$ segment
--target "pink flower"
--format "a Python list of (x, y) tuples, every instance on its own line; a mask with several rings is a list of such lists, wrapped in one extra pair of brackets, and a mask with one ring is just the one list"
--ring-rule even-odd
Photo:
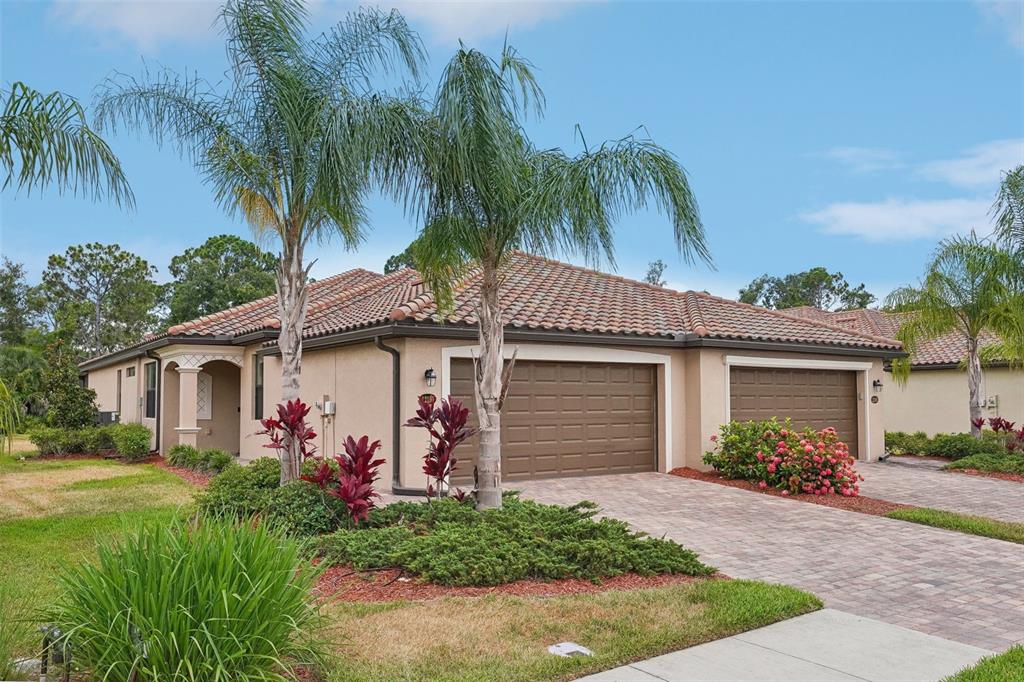
[(775, 464), (774, 463), (767, 465), (767, 469), (769, 473), (773, 473), (775, 472), (777, 468)]
[(780, 432), (780, 435), (784, 438), (788, 436), (789, 435), (788, 430), (784, 429), (783, 428)]
[(717, 442), (718, 438), (718, 436), (716, 435), (711, 435), (710, 437), (710, 441), (713, 442)]
[(789, 496), (789, 494), (790, 494), (788, 490), (783, 490), (781, 494), (783, 496)]
[(808, 444), (804, 446), (804, 450), (806, 453), (810, 453), (814, 451), (814, 447)]
[(757, 451), (756, 456), (756, 457), (758, 461), (764, 461), (765, 457), (763, 453)]
[(767, 488), (767, 482), (763, 480), (759, 482), (758, 487), (763, 490)]

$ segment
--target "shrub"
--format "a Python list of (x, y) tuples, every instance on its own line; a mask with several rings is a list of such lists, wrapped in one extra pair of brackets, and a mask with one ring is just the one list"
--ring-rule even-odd
[(329, 533), (337, 529), (347, 515), (344, 503), (326, 494), (311, 483), (301, 480), (296, 480), (272, 490), (267, 497), (267, 505), (264, 512), (266, 521), (292, 536), (309, 537)]
[(369, 443), (368, 436), (363, 435), (358, 442), (348, 435), (344, 444), (345, 454), (334, 457), (336, 466), (332, 466), (326, 461), (321, 460), (312, 475), (303, 475), (301, 479), (313, 483), (326, 493), (344, 502), (352, 522), (357, 523), (366, 519), (369, 512), (375, 505), (375, 498), (381, 496), (374, 490), (374, 484), (379, 478), (378, 467), (384, 463), (384, 459), (374, 459), (374, 455), (381, 445), (380, 440)]
[(309, 406), (297, 398), (277, 405), (277, 418), (270, 417), (260, 420), (264, 430), (257, 433), (270, 436), (270, 442), (263, 447), (277, 451), (280, 460), (292, 468), (292, 477), (298, 476), (303, 462), (308, 458), (313, 457), (316, 451), (315, 443), (316, 433), (305, 419), (310, 410)]
[(193, 454), (198, 452), (196, 448), (190, 445), (184, 444), (180, 444), (172, 446), (167, 454), (166, 461), (169, 465), (177, 467), (185, 467), (193, 456)]
[(928, 455), (947, 457), (957, 459), (978, 454), (990, 454), (997, 455), (1006, 453), (1006, 441), (1000, 434), (990, 431), (984, 431), (981, 438), (977, 438), (968, 433), (944, 434), (937, 434), (929, 443), (924, 453)]
[(714, 570), (700, 563), (695, 554), (672, 541), (655, 539), (631, 531), (625, 523), (609, 519), (594, 520), (595, 506), (589, 503), (565, 507), (522, 500), (512, 493), (505, 495), (503, 508), (477, 512), (471, 503), (450, 498), (424, 503), (401, 502), (370, 511), (367, 528), (340, 530), (319, 540), (316, 549), (327, 564), (348, 564), (360, 569), (396, 566), (436, 583), (451, 585), (495, 585), (525, 578), (549, 580), (570, 577), (598, 580), (628, 572), (644, 574), (671, 573), (706, 576)]
[(115, 448), (112, 438), (112, 425), (106, 426), (95, 426), (83, 428), (78, 432), (82, 442), (82, 450), (83, 452), (92, 454), (107, 450), (111, 450)]
[[(422, 469), (430, 481), (427, 488), (427, 496), (440, 498), (452, 472), (456, 470), (457, 460), (454, 456), (455, 448), (474, 434), (475, 430), (467, 426), (469, 411), (459, 400), (451, 396), (441, 401), (440, 407), (434, 407), (433, 398), (429, 401), (420, 396), (416, 416), (408, 420), (404, 426), (425, 429), (429, 435), (429, 442)], [(460, 496), (461, 490), (455, 489)]]
[(280, 477), (280, 463), (274, 458), (265, 457), (257, 459), (245, 466), (229, 467), (212, 479), (207, 489), (197, 495), (196, 500), (201, 512), (207, 515), (227, 516), (233, 518), (242, 518), (261, 513), (267, 509), (272, 491), (279, 487)]
[(29, 439), (36, 447), (41, 455), (54, 455), (61, 456), (82, 453), (84, 445), (80, 430), (43, 426), (38, 426), (29, 431)]
[(989, 472), (997, 472), (1024, 475), (1024, 455), (1016, 454), (995, 455), (991, 454), (978, 454), (961, 458), (945, 465), (945, 469), (972, 469)]
[(145, 526), (116, 543), (99, 545), (97, 563), (73, 566), (60, 575), (61, 596), (47, 617), (71, 637), (76, 664), (106, 679), (160, 679), (196, 682), (212, 680), (291, 680), (282, 665), (320, 662), (322, 650), (315, 635), (320, 616), (310, 594), (316, 575), (301, 558), (299, 545), (266, 527), (208, 519), (193, 525)]
[(47, 405), (46, 420), (49, 426), (70, 429), (75, 429), (93, 425), (98, 417), (95, 391), (82, 385), (79, 376), (77, 364), (77, 354), (73, 341), (75, 331), (66, 321), (62, 321), (55, 330), (50, 341), (44, 351), (45, 366), (42, 377), (42, 386)]
[(204, 466), (206, 471), (215, 473), (219, 473), (235, 462), (234, 454), (221, 449), (209, 449), (204, 452)]
[(150, 453), (151, 430), (144, 425), (133, 423), (112, 424), (109, 428), (110, 438), (118, 455), (130, 460), (144, 458)]
[(924, 454), (928, 448), (930, 440), (925, 432), (920, 431), (910, 434), (903, 432), (887, 432), (885, 434), (885, 448), (889, 453), (898, 455), (907, 454)]
[(864, 480), (854, 469), (854, 459), (833, 428), (829, 427), (819, 431), (809, 428), (797, 432), (789, 419), (783, 423), (773, 420), (743, 423), (731, 422), (721, 427), (721, 435), (712, 438), (717, 448), (705, 454), (704, 461), (729, 477), (756, 482), (761, 489), (772, 487), (784, 490), (784, 494), (807, 493), (817, 495), (839, 493), (845, 496), (859, 495), (859, 481)]

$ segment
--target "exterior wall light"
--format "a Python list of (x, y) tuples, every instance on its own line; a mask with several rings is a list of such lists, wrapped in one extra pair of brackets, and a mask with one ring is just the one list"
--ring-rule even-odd
[(428, 368), (424, 373), (424, 378), (427, 386), (432, 387), (435, 385), (437, 376), (433, 368)]
[(882, 392), (883, 384), (882, 380), (875, 379), (872, 384), (873, 390), (876, 394)]

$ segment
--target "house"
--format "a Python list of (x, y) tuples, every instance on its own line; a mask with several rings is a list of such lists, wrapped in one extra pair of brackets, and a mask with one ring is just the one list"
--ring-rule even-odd
[[(726, 420), (791, 416), (799, 424), (836, 427), (858, 457), (870, 461), (883, 453), (883, 363), (902, 353), (896, 340), (826, 322), (793, 316), (692, 291), (680, 292), (518, 252), (502, 274), (507, 353), (519, 352), (503, 416), (503, 472), (506, 480), (669, 469), (682, 465), (699, 466), (712, 436)], [(417, 272), (406, 269), (385, 276), (359, 269), (311, 283), (302, 362), (303, 399), (317, 405), (309, 417), (317, 429), (319, 452), (337, 453), (345, 436), (366, 434), (381, 441), (395, 491), (417, 493), (425, 484), (420, 461), (427, 444), (422, 430), (401, 428), (423, 394), (456, 395), (473, 408), (472, 359), (478, 344), (474, 302), (478, 297), (479, 273), (470, 273), (455, 290), (452, 310), (443, 314)], [(227, 449), (247, 460), (267, 454), (258, 419), (273, 412), (279, 396), (276, 299), (269, 297), (170, 328), (131, 347), (86, 361), (81, 367), (103, 410), (118, 412), (122, 421), (138, 421), (154, 429), (154, 448), (164, 451), (178, 442)], [(465, 444), (457, 479), (471, 477), (474, 443)]]
[[(885, 430), (909, 432), (923, 431), (930, 435), (942, 432), (965, 432), (970, 430), (969, 400), (967, 378), (961, 364), (966, 356), (966, 343), (960, 334), (952, 333), (920, 344), (910, 357), (911, 367), (910, 377), (906, 385), (895, 385), (886, 395)], [(982, 387), (983, 417), (999, 416), (1024, 424), (1024, 369), (1012, 366), (1005, 360), (994, 359), (984, 365)], [(867, 334), (895, 337), (907, 313), (893, 313), (872, 309), (831, 312), (808, 306), (803, 306), (782, 311), (802, 318), (817, 320)], [(983, 348), (1000, 342), (994, 334), (985, 333), (980, 340)]]

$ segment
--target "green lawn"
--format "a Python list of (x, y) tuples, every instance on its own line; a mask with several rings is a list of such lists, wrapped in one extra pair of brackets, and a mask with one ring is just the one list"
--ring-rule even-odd
[(944, 466), (945, 469), (955, 470), (960, 469), (974, 469), (979, 471), (1008, 473), (1024, 475), (1024, 455), (1002, 455), (978, 454), (956, 460)]
[[(332, 603), (327, 606), (332, 636), (337, 642), (337, 659), (329, 679), (333, 682), (361, 682), (393, 680), (496, 681), (565, 680), (731, 635), (822, 608), (816, 597), (789, 587), (746, 581), (717, 580), (664, 588), (546, 598), (503, 597), (455, 598), (426, 602), (392, 602), (381, 604)], [(570, 640), (594, 650), (594, 657), (561, 658), (547, 653), (547, 645)]]
[(1015, 646), (1002, 654), (984, 658), (976, 665), (947, 678), (943, 682), (1019, 682), (1024, 681), (1024, 646)]
[(972, 516), (928, 508), (905, 508), (886, 513), (887, 517), (960, 532), (975, 535), (1024, 544), (1024, 524), (1008, 522), (982, 517)]

